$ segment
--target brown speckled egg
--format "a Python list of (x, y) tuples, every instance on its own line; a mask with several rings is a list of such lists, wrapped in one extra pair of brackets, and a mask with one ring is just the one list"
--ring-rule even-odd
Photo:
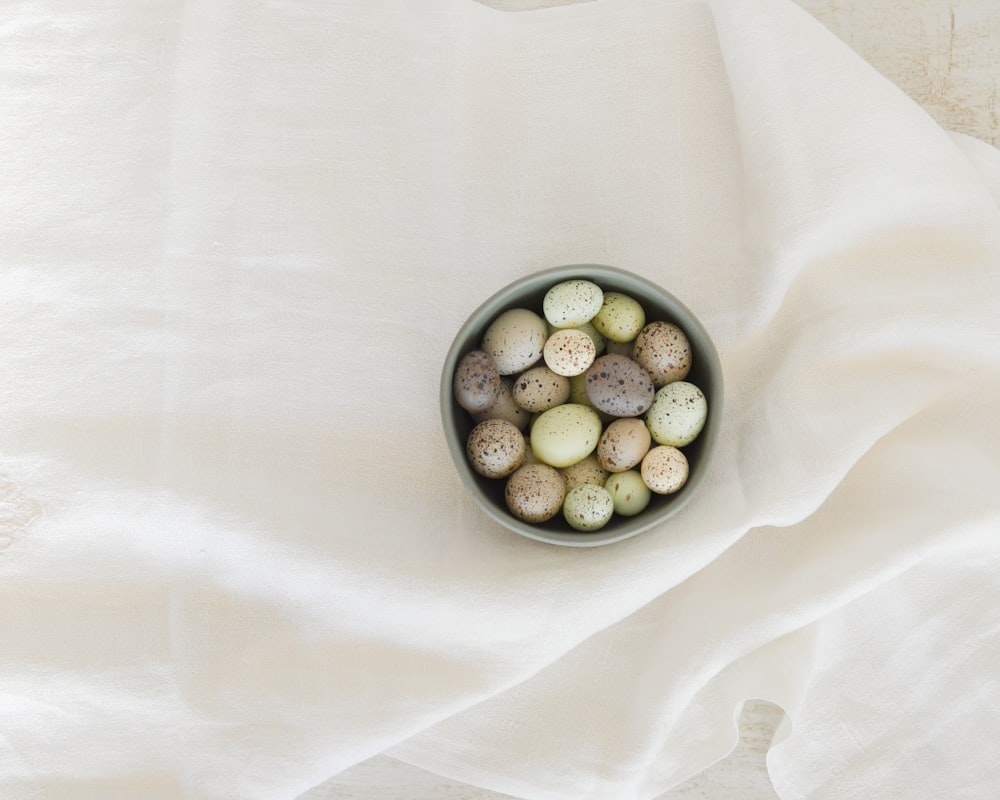
[(642, 367), (624, 355), (607, 354), (597, 359), (586, 374), (586, 394), (595, 408), (616, 417), (631, 417), (643, 414), (652, 404), (655, 392), (655, 388), (649, 375)]
[(497, 399), (500, 389), (500, 375), (491, 357), (483, 351), (477, 350), (466, 354), (461, 360), (456, 368), (453, 382), (455, 399), (462, 408), (474, 414), (487, 410)]
[(550, 335), (543, 349), (543, 355), (546, 365), (556, 373), (563, 376), (572, 377), (583, 373), (591, 366), (597, 355), (593, 340), (585, 332), (575, 329), (565, 329), (557, 331)]
[(502, 378), (498, 395), (494, 403), (485, 411), (472, 414), (473, 420), (477, 423), (490, 419), (504, 419), (512, 423), (522, 431), (527, 429), (530, 418), (530, 414), (522, 408), (514, 401), (512, 393), (512, 380), (508, 378)]
[(565, 494), (565, 485), (562, 477), (556, 469), (544, 464), (524, 465), (510, 476), (505, 489), (505, 501), (512, 514), (519, 519), (531, 523), (540, 523), (552, 518), (560, 512)]
[(663, 445), (652, 448), (646, 455), (641, 464), (640, 473), (643, 481), (650, 490), (658, 494), (671, 494), (680, 490), (686, 482), (689, 472), (688, 462), (683, 452), (673, 446)]
[(548, 329), (545, 320), (532, 310), (524, 308), (515, 308), (501, 313), (490, 325), (485, 332), (482, 343), (482, 349), (492, 357), (501, 375), (512, 375), (522, 372), (541, 360)]
[(568, 378), (555, 373), (548, 366), (537, 366), (522, 374), (514, 381), (512, 391), (514, 401), (522, 408), (532, 413), (545, 411), (566, 402), (570, 395), (570, 382)]
[(620, 418), (611, 423), (604, 431), (598, 444), (596, 454), (601, 466), (610, 473), (624, 472), (639, 464), (650, 448), (651, 436), (643, 420), (636, 418)]
[(677, 325), (661, 321), (655, 321), (646, 325), (636, 338), (631, 354), (633, 359), (648, 371), (657, 389), (671, 382), (684, 379), (689, 373), (692, 363), (692, 352), (690, 343), (686, 335)]
[(525, 456), (525, 443), (524, 434), (513, 424), (503, 419), (491, 419), (480, 423), (473, 428), (468, 437), (466, 451), (471, 464), (476, 472), (485, 477), (494, 479), (506, 477), (523, 464)]
[(566, 483), (567, 491), (571, 490), (580, 485), (589, 484), (604, 486), (609, 474), (601, 465), (596, 455), (591, 455), (576, 463), (560, 470)]

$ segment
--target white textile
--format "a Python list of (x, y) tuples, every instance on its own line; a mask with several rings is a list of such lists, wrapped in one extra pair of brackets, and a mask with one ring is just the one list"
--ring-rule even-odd
[[(646, 800), (722, 757), (735, 743), (734, 713), (748, 697), (780, 703), (791, 720), (768, 762), (781, 798), (990, 798), (1000, 790), (1000, 308), (1000, 153), (947, 132), (802, 11), (782, 0), (613, 0), (511, 15), (465, 1), (229, 2), (28, 0), (5, 7), (0, 29), (0, 796), (9, 800), (289, 800), (378, 752), (457, 779), (532, 800)], [(557, 548), (520, 538), (490, 523), (464, 493), (441, 436), (437, 399), (439, 369), (452, 337), (471, 310), (504, 284), (543, 267), (583, 262), (619, 265), (665, 286), (699, 316), (718, 344), (727, 386), (720, 445), (697, 499), (669, 524), (608, 548)]]

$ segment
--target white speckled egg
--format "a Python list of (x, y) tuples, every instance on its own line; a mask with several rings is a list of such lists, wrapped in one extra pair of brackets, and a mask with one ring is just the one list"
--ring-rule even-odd
[(684, 379), (689, 373), (692, 363), (692, 349), (686, 334), (676, 324), (660, 321), (655, 321), (646, 325), (636, 338), (631, 355), (650, 375), (655, 386), (659, 388), (671, 382)]
[(584, 373), (594, 361), (597, 355), (593, 340), (584, 332), (577, 329), (561, 329), (550, 335), (543, 348), (543, 357), (547, 366), (554, 372), (560, 375), (570, 377)]
[(544, 365), (532, 368), (520, 375), (513, 383), (513, 399), (521, 408), (533, 413), (545, 411), (566, 402), (570, 396), (570, 384), (569, 379), (552, 371), (549, 367)]
[(512, 392), (512, 380), (508, 378), (502, 378), (498, 394), (496, 399), (492, 406), (485, 411), (471, 415), (476, 423), (491, 419), (504, 419), (510, 422), (523, 431), (527, 428), (531, 414), (515, 403)]
[(682, 451), (674, 447), (665, 445), (656, 447), (649, 451), (643, 460), (640, 468), (642, 480), (650, 490), (659, 494), (672, 494), (681, 489), (687, 480), (689, 472), (689, 466), (686, 457)]
[(706, 422), (708, 411), (707, 401), (701, 390), (692, 383), (684, 381), (674, 381), (658, 390), (646, 415), (646, 423), (653, 440), (659, 444), (681, 447), (691, 443), (701, 432)]
[(600, 464), (596, 456), (592, 454), (586, 458), (568, 467), (562, 468), (560, 471), (563, 476), (568, 491), (581, 485), (587, 484), (604, 485), (609, 473)]
[(614, 503), (615, 513), (621, 516), (633, 516), (646, 509), (651, 499), (651, 492), (638, 471), (634, 470), (609, 475), (604, 485), (610, 494)]
[(525, 457), (525, 443), (523, 434), (515, 425), (503, 419), (491, 419), (480, 423), (473, 428), (468, 437), (466, 449), (469, 460), (475, 471), (482, 476), (493, 479), (506, 477), (522, 465)]
[(609, 492), (603, 486), (591, 484), (585, 484), (576, 487), (566, 494), (563, 504), (563, 515), (566, 520), (574, 529), (584, 532), (591, 532), (603, 528), (612, 518), (614, 511), (614, 502)]
[(556, 469), (544, 464), (533, 464), (523, 466), (513, 473), (508, 480), (505, 489), (505, 501), (508, 508), (515, 517), (529, 523), (540, 523), (552, 518), (560, 511), (565, 495), (565, 487), (562, 477)]
[(478, 413), (484, 411), (494, 404), (500, 391), (500, 375), (492, 359), (487, 353), (478, 350), (467, 353), (460, 361), (455, 371), (453, 385), (455, 399), (462, 408), (471, 413)]
[(596, 454), (601, 466), (609, 472), (614, 473), (626, 471), (639, 464), (650, 448), (651, 436), (644, 422), (637, 418), (622, 418), (616, 420), (606, 427), (598, 443)]
[(618, 292), (609, 292), (604, 295), (602, 307), (592, 321), (596, 329), (611, 341), (620, 343), (629, 342), (635, 339), (645, 324), (645, 312), (640, 303), (633, 298)]
[(551, 287), (543, 298), (543, 315), (555, 328), (569, 328), (578, 326), (588, 322), (602, 309), (604, 294), (600, 286), (590, 281), (579, 279), (561, 282)]
[(535, 456), (542, 462), (558, 468), (567, 467), (585, 458), (593, 452), (599, 439), (602, 428), (601, 422), (595, 410), (583, 405), (568, 403), (543, 412), (535, 421), (531, 429), (530, 440)]
[(485, 332), (482, 343), (482, 350), (489, 354), (501, 375), (511, 375), (523, 372), (541, 359), (545, 342), (547, 338), (547, 327), (544, 319), (530, 309), (516, 308), (501, 313), (490, 325)]

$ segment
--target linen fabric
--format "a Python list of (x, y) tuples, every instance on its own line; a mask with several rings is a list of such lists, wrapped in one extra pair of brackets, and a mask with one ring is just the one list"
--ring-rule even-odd
[[(1000, 496), (1000, 155), (988, 145), (948, 133), (811, 18), (784, 0), (609, 1), (510, 15), (465, 0), (219, 3), (30, 0), (8, 7), (0, 25), (0, 788), (5, 799), (285, 800), (322, 795), (324, 781), (378, 753), (526, 800), (650, 799), (725, 755), (735, 743), (734, 715), (749, 697), (780, 703), (789, 716), (768, 765), (782, 799), (995, 797), (1000, 781), (993, 745), (1000, 737)], [(437, 401), (440, 366), (453, 335), (474, 307), (508, 282), (544, 267), (575, 263), (616, 264), (661, 284), (693, 309), (715, 339), (726, 377), (720, 443), (698, 497), (670, 522), (626, 542), (593, 549), (557, 548), (520, 538), (491, 523), (464, 493), (441, 434)]]

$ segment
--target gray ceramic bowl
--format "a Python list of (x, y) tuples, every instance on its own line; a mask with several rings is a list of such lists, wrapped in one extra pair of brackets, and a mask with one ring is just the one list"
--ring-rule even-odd
[[(446, 356), (440, 381), (440, 405), (444, 432), (452, 458), (464, 485), (480, 508), (493, 520), (512, 532), (547, 543), (570, 546), (593, 546), (607, 544), (629, 538), (663, 522), (676, 513), (692, 499), (703, 479), (718, 433), (722, 403), (722, 372), (717, 352), (706, 330), (688, 308), (667, 291), (645, 279), (621, 269), (602, 265), (580, 264), (556, 267), (532, 274), (501, 289), (473, 312), (458, 332)], [(479, 348), (486, 328), (502, 311), (519, 307), (533, 308), (541, 315), (542, 299), (549, 288), (561, 281), (578, 278), (593, 281), (607, 291), (617, 291), (630, 295), (643, 305), (648, 321), (661, 320), (675, 323), (685, 331), (692, 346), (693, 364), (687, 380), (698, 386), (708, 399), (709, 413), (705, 427), (697, 439), (684, 449), (691, 470), (685, 487), (673, 495), (653, 495), (650, 506), (634, 517), (615, 516), (604, 528), (592, 533), (577, 532), (566, 523), (561, 514), (541, 525), (521, 522), (508, 511), (504, 498), (505, 481), (482, 478), (472, 469), (466, 457), (465, 442), (475, 422), (456, 402), (453, 395), (453, 376), (458, 363), (465, 354)]]

